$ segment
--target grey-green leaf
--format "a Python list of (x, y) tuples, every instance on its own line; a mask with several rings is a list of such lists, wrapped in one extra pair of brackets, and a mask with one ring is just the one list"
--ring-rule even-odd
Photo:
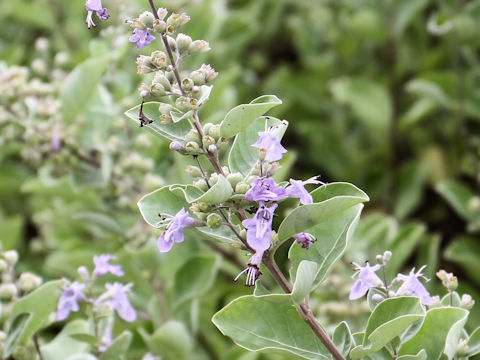
[(296, 273), (296, 277), (292, 292), (292, 299), (296, 304), (300, 304), (305, 298), (313, 289), (316, 276), (317, 272), (317, 263), (312, 261), (302, 260), (299, 265)]
[(99, 358), (99, 360), (122, 360), (129, 347), (132, 339), (132, 335), (130, 331), (126, 330), (122, 332)]
[(359, 359), (367, 355), (375, 352), (379, 350), (404, 331), (410, 325), (417, 320), (422, 319), (425, 313), (418, 297), (399, 297), (395, 298), (386, 299), (376, 306), (369, 318), (363, 340), (362, 345), (357, 346), (351, 351), (350, 356), (353, 359)]
[(139, 331), (142, 337), (153, 354), (157, 355), (161, 355), (163, 360), (186, 360), (190, 359), (190, 355), (192, 348), (192, 341), (190, 335), (183, 322), (171, 320), (166, 323), (159, 328), (157, 328), (154, 334), (150, 335), (144, 330), (140, 328)]
[(273, 95), (263, 95), (253, 100), (248, 104), (243, 104), (235, 107), (228, 112), (221, 124), (220, 130), (221, 136), (228, 138), (234, 136), (246, 128), (257, 118), (265, 113), (272, 108), (282, 103), (282, 101)]
[(317, 360), (331, 358), (329, 352), (300, 317), (295, 307), (291, 305), (278, 303), (268, 300), (269, 296), (254, 297), (250, 295), (238, 298), (234, 300), (213, 316), (212, 321), (220, 330), (223, 334), (231, 338), (236, 344), (250, 351), (256, 351), (266, 349), (275, 349), (289, 352), (307, 359)]
[(468, 356), (472, 356), (476, 355), (480, 353), (480, 326), (473, 331), (468, 340)]
[(346, 358), (349, 353), (353, 343), (353, 341), (350, 329), (347, 323), (343, 321), (335, 328), (332, 339), (334, 343), (344, 356)]

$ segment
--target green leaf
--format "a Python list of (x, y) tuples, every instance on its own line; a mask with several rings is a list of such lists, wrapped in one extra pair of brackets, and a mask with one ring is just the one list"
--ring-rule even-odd
[(20, 316), (25, 319), (25, 314), (30, 314), (26, 319), (25, 325), (22, 330), (18, 330), (18, 327), (9, 329), (8, 336), (11, 336), (13, 331), (17, 331), (15, 343), (23, 344), (35, 334), (40, 329), (44, 326), (49, 316), (57, 307), (57, 302), (60, 295), (58, 290), (61, 285), (61, 281), (49, 281), (16, 302), (13, 306), (12, 313), (13, 324), (15, 324), (16, 318)]
[(365, 202), (369, 200), (368, 196), (360, 189), (351, 184), (338, 182), (334, 183), (326, 184), (318, 188), (311, 193), (314, 203), (301, 206), (295, 209), (284, 219), (279, 228), (278, 233), (279, 242), (282, 242), (303, 231), (309, 232), (314, 227), (331, 220), (337, 215), (347, 209), (357, 204)]
[(313, 289), (316, 276), (317, 272), (317, 263), (312, 261), (303, 260), (300, 263), (296, 272), (296, 277), (295, 281), (291, 295), (293, 300), (296, 304), (300, 304), (305, 298)]
[(183, 193), (185, 199), (188, 203), (197, 202), (204, 202), (208, 204), (220, 204), (230, 198), (233, 192), (233, 189), (229, 181), (222, 175), (218, 175), (218, 181), (209, 189), (205, 192), (192, 185), (171, 185), (170, 188), (171, 191), (175, 191)]
[(459, 308), (449, 307), (438, 308), (430, 309), (427, 313), (420, 329), (414, 336), (400, 347), (399, 351), (399, 355), (411, 355), (416, 354), (424, 348), (428, 359), (439, 359), (444, 353), (450, 359), (452, 359), (452, 351), (455, 343), (455, 350), (458, 343), (459, 329), (463, 326), (467, 319), (468, 311)]
[(229, 166), (232, 173), (239, 172), (245, 177), (249, 176), (259, 159), (259, 150), (252, 146), (259, 138), (258, 132), (264, 131), (265, 127), (278, 126), (279, 128), (277, 134), (280, 140), (283, 136), (288, 126), (288, 122), (271, 117), (260, 117), (255, 120), (244, 130), (237, 135), (229, 152), (228, 161)]
[(358, 359), (375, 352), (379, 350), (410, 326), (415, 321), (423, 318), (425, 312), (418, 298), (414, 297), (400, 297), (387, 299), (378, 304), (368, 319), (367, 325), (362, 345), (357, 346), (351, 351), (350, 356), (352, 359)]
[(447, 180), (437, 184), (435, 188), (438, 193), (447, 200), (447, 201), (453, 208), (457, 213), (460, 216), (467, 221), (474, 220), (476, 214), (470, 210), (468, 206), (469, 200), (474, 197), (474, 193), (468, 187), (458, 182)]
[(273, 95), (263, 95), (253, 100), (248, 104), (243, 104), (235, 107), (228, 112), (221, 124), (220, 131), (222, 137), (229, 138), (237, 134), (248, 127), (252, 122), (272, 108), (282, 103), (282, 101)]
[(88, 333), (90, 329), (88, 322), (84, 320), (75, 320), (65, 325), (60, 333), (51, 341), (41, 347), (41, 350), (44, 360), (49, 360), (66, 359), (76, 354), (88, 351), (90, 347), (89, 345), (95, 344), (98, 340), (96, 337)]
[(123, 235), (125, 231), (121, 225), (117, 221), (111, 217), (103, 213), (95, 212), (82, 212), (82, 213), (73, 214), (72, 218), (77, 221), (84, 223), (86, 227), (90, 229), (94, 229), (94, 232), (97, 233), (107, 232), (119, 235)]
[(99, 360), (119, 360), (123, 359), (130, 345), (132, 339), (132, 335), (130, 331), (126, 330), (122, 332), (99, 358)]
[(353, 343), (353, 341), (350, 329), (348, 325), (344, 320), (335, 328), (332, 339), (338, 350), (340, 350), (344, 357), (347, 357), (348, 353), (349, 353)]
[(256, 297), (250, 295), (240, 297), (234, 300), (213, 316), (212, 321), (224, 335), (229, 337), (238, 345), (250, 351), (257, 351), (265, 349), (272, 349), (283, 350), (305, 358), (314, 360), (331, 358), (329, 352), (300, 317), (295, 307), (288, 304), (275, 303), (274, 301), (269, 301), (269, 297), (276, 295)]
[[(227, 225), (223, 225), (218, 228), (213, 229), (206, 226), (202, 227), (196, 227), (192, 230), (199, 233), (201, 237), (202, 236), (212, 240), (227, 243), (233, 243), (239, 240), (238, 239), (231, 229)], [(241, 230), (240, 226), (234, 225), (239, 233)]]
[(22, 313), (13, 320), (9, 328), (5, 345), (4, 356), (9, 357), (12, 353), (15, 348), (19, 343), (22, 334), (24, 333), (32, 314)]
[(290, 248), (289, 257), (293, 263), (292, 276), (295, 276), (296, 268), (297, 264), (300, 264), (302, 260), (307, 260), (315, 262), (317, 266), (313, 288), (319, 285), (328, 275), (336, 263), (341, 257), (345, 251), (352, 236), (355, 227), (363, 208), (363, 204), (358, 204), (341, 212), (337, 212), (335, 216), (329, 218), (313, 227), (305, 230), (315, 236), (317, 240), (306, 250), (294, 242)]
[(445, 250), (444, 255), (446, 259), (454, 262), (460, 265), (464, 271), (470, 275), (474, 279), (480, 284), (480, 273), (478, 269), (478, 254), (480, 254), (480, 244), (477, 237), (461, 237), (459, 238), (455, 238), (448, 246)]
[[(353, 113), (357, 116), (359, 120), (363, 121), (368, 128), (375, 131), (387, 132), (392, 116), (392, 106), (390, 97), (386, 87), (382, 84), (369, 80), (357, 78), (344, 78), (333, 81), (330, 89), (335, 99), (339, 102), (348, 105), (352, 108)], [(378, 133), (375, 133), (375, 134), (378, 139)]]
[(103, 55), (94, 57), (87, 60), (75, 68), (68, 76), (64, 82), (61, 90), (62, 116), (65, 122), (71, 122), (87, 107), (88, 103), (96, 89), (97, 85), (108, 65), (110, 58), (110, 54), (105, 54)]
[(158, 228), (164, 227), (164, 224), (158, 224), (161, 218), (158, 214), (173, 216), (183, 208), (188, 208), (188, 203), (181, 197), (172, 192), (169, 186), (165, 186), (150, 193), (143, 196), (137, 203), (141, 214), (146, 222), (152, 226)]
[(427, 356), (425, 350), (421, 349), (423, 350), (419, 351), (416, 355), (406, 355), (400, 356), (399, 355), (398, 360), (427, 360)]
[(179, 321), (173, 321), (173, 320), (166, 323), (156, 330), (153, 335), (149, 335), (144, 329), (140, 328), (139, 331), (141, 335), (151, 352), (156, 355), (161, 355), (163, 360), (186, 360), (190, 359), (190, 354), (193, 346), (190, 334), (183, 323)]
[(202, 296), (209, 290), (216, 276), (219, 264), (219, 259), (217, 256), (201, 255), (194, 255), (188, 259), (182, 267), (175, 273), (174, 290), (174, 297), (176, 306), (180, 305), (184, 302), (193, 298)]
[(480, 354), (480, 326), (473, 331), (468, 340), (467, 347), (468, 345), (468, 350), (467, 355), (469, 356), (473, 356), (479, 354)]
[[(181, 120), (177, 118), (178, 122), (167, 124), (161, 124), (159, 120), (161, 114), (158, 109), (160, 102), (146, 102), (143, 106), (143, 114), (154, 122), (143, 127), (156, 135), (167, 139), (171, 141), (178, 141), (183, 143), (185, 136), (192, 128), (192, 126), (186, 117)], [(141, 123), (139, 117), (140, 104), (125, 112), (125, 115), (139, 124)]]

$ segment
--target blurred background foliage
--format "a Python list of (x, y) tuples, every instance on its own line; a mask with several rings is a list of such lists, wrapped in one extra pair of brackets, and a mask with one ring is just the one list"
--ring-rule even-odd
[[(199, 60), (212, 65), (219, 73), (209, 103), (201, 109), (202, 122), (219, 122), (230, 108), (264, 94), (274, 94), (284, 101), (271, 115), (291, 121), (284, 143), (292, 154), (285, 164), (298, 179), (320, 174), (323, 181), (347, 181), (356, 184), (371, 196), (344, 262), (313, 299), (319, 316), (327, 325), (348, 317), (356, 320), (366, 311), (361, 303), (346, 303), (352, 261), (362, 262), (389, 248), (394, 254), (390, 275), (426, 264), (429, 278), (441, 267), (460, 277), (460, 290), (480, 301), (480, 176), (480, 74), (478, 25), (480, 18), (480, 1), (444, 0), (271, 0), (257, 1), (216, 0), (168, 1), (161, 3), (170, 10), (187, 12), (193, 20), (182, 30), (193, 38), (209, 40), (212, 50)], [(155, 234), (143, 224), (135, 204), (141, 195), (175, 179), (186, 177), (184, 160), (168, 151), (168, 144), (141, 131), (122, 114), (140, 101), (136, 89), (141, 81), (134, 68), (138, 52), (128, 41), (130, 29), (124, 22), (147, 9), (147, 1), (103, 0), (112, 17), (89, 31), (84, 24), (85, 10), (82, 1), (44, 0), (0, 1), (0, 146), (0, 238), (4, 250), (15, 248), (21, 253), (20, 269), (34, 271), (47, 279), (65, 276), (75, 278), (78, 265), (91, 264), (92, 255), (108, 251), (117, 255), (135, 285), (134, 305), (145, 313), (135, 335), (129, 358), (136, 359), (145, 347), (167, 359), (197, 358), (262, 359), (266, 354), (251, 354), (235, 347), (210, 324), (210, 316), (230, 300), (251, 290), (230, 282), (240, 267), (215, 256), (208, 246), (193, 238), (163, 257), (155, 251)], [(470, 321), (470, 329), (480, 325), (480, 306), (475, 306)], [(428, 285), (435, 294), (439, 282), (434, 280)], [(151, 45), (141, 51), (147, 55), (156, 48)], [(55, 324), (46, 338), (55, 336)]]

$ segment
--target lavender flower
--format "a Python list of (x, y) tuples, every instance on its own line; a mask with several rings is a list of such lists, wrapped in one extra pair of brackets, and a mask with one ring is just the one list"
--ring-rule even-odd
[(115, 265), (109, 264), (109, 261), (115, 259), (115, 256), (108, 254), (103, 254), (98, 256), (94, 256), (94, 260), (95, 268), (93, 273), (95, 277), (99, 277), (105, 275), (106, 273), (110, 273), (117, 276), (123, 276), (124, 274), (121, 268), (121, 265)]
[(127, 296), (127, 292), (130, 292), (130, 288), (134, 285), (132, 284), (124, 285), (120, 283), (116, 282), (113, 284), (108, 283), (104, 286), (106, 286), (107, 290), (104, 294), (100, 296), (97, 302), (104, 302), (109, 305), (112, 309), (116, 311), (119, 316), (124, 320), (130, 322), (136, 320), (136, 313), (135, 309), (131, 305)]
[(183, 230), (186, 227), (195, 225), (195, 220), (189, 216), (189, 212), (188, 214), (183, 207), (175, 216), (171, 218), (170, 222), (166, 230), (158, 239), (157, 244), (160, 252), (169, 252), (175, 242), (179, 243), (184, 241), (184, 237)]
[(234, 280), (236, 282), (240, 276), (246, 272), (247, 273), (246, 282), (246, 286), (254, 286), (259, 277), (262, 273), (260, 271), (260, 266), (264, 252), (265, 251), (257, 251), (251, 258), (246, 269), (245, 269), (239, 274), (237, 276)]
[(397, 295), (409, 295), (414, 296), (420, 298), (421, 303), (425, 305), (430, 305), (432, 302), (432, 298), (426, 289), (423, 285), (419, 280), (420, 277), (428, 281), (428, 279), (422, 274), (422, 270), (427, 266), (425, 265), (419, 269), (417, 273), (415, 273), (415, 268), (413, 268), (409, 274), (410, 275), (398, 274), (395, 280), (399, 281), (403, 281), (403, 283), (397, 291)]
[(86, 22), (89, 29), (96, 26), (92, 19), (93, 13), (94, 12), (96, 12), (97, 16), (102, 20), (106, 20), (109, 18), (109, 14), (107, 12), (107, 8), (103, 8), (101, 0), (87, 0), (85, 5), (88, 12), (87, 15)]
[(358, 279), (354, 284), (351, 290), (349, 297), (350, 300), (354, 300), (360, 298), (366, 294), (370, 288), (372, 288), (383, 285), (381, 279), (374, 273), (381, 268), (381, 264), (377, 264), (371, 267), (368, 262), (367, 262), (364, 268), (356, 263), (352, 263), (356, 266), (356, 272), (352, 277), (358, 275)]
[(59, 321), (66, 319), (71, 311), (77, 312), (79, 309), (78, 301), (83, 301), (86, 299), (83, 290), (85, 288), (85, 284), (81, 284), (77, 282), (73, 282), (67, 287), (59, 299), (58, 308), (56, 315), (56, 320)]
[(263, 202), (260, 202), (260, 206), (257, 212), (253, 218), (247, 219), (242, 221), (242, 225), (247, 229), (247, 242), (250, 247), (258, 252), (262, 252), (268, 249), (271, 245), (272, 229), (272, 223), (274, 210), (277, 208), (278, 204), (273, 204), (271, 207), (267, 208)]
[(147, 29), (143, 29), (135, 28), (133, 34), (130, 36), (129, 41), (132, 42), (136, 42), (136, 49), (140, 49), (150, 44), (155, 38), (154, 36), (150, 34)]
[(293, 236), (297, 243), (302, 245), (302, 248), (306, 249), (310, 249), (309, 248), (314, 241), (316, 240), (314, 236), (304, 231), (302, 232), (297, 234)]
[(287, 151), (280, 143), (277, 136), (278, 127), (272, 127), (266, 131), (258, 133), (260, 137), (252, 146), (260, 149), (260, 151), (264, 151), (265, 155), (264, 159), (269, 162), (276, 161), (280, 160)]
[(281, 187), (276, 187), (273, 179), (261, 177), (254, 180), (252, 188), (245, 194), (245, 199), (249, 201), (278, 201), (285, 197), (286, 193), (285, 189)]
[(313, 203), (313, 199), (309, 192), (303, 187), (307, 184), (317, 184), (322, 183), (317, 180), (317, 175), (305, 181), (290, 179), (290, 186), (286, 188), (287, 196), (294, 198), (300, 198), (300, 203), (304, 205)]

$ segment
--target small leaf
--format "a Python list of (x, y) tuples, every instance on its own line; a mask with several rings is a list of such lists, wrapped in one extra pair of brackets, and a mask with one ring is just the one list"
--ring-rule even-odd
[(218, 175), (218, 180), (211, 188), (204, 192), (194, 186), (190, 185), (174, 185), (170, 186), (170, 190), (179, 192), (178, 191), (182, 192), (184, 196), (186, 201), (190, 203), (195, 202), (204, 202), (208, 204), (220, 204), (230, 198), (233, 192), (233, 189), (229, 181), (222, 175)]
[(423, 350), (419, 351), (416, 355), (406, 355), (400, 356), (399, 355), (398, 360), (427, 360), (427, 356), (425, 350), (421, 349)]
[(469, 200), (473, 198), (474, 194), (468, 187), (460, 183), (452, 181), (447, 180), (439, 183), (435, 187), (437, 192), (443, 197), (444, 197), (457, 213), (460, 216), (467, 221), (474, 220), (475, 213), (470, 210), (468, 206)]
[(180, 305), (184, 302), (193, 298), (202, 296), (209, 290), (216, 276), (219, 264), (219, 260), (217, 256), (195, 255), (188, 259), (182, 267), (175, 273), (174, 290), (174, 297), (176, 306)]
[(280, 141), (283, 136), (288, 126), (288, 122), (271, 117), (259, 117), (245, 129), (236, 136), (228, 156), (228, 163), (232, 173), (239, 172), (246, 178), (252, 171), (259, 160), (259, 149), (252, 146), (259, 138), (258, 133), (265, 130), (265, 127), (278, 126), (279, 128), (277, 135)]
[(480, 353), (480, 326), (473, 331), (468, 340), (468, 351), (467, 356), (472, 356), (476, 355)]
[(123, 359), (130, 345), (132, 339), (132, 335), (130, 331), (126, 330), (122, 332), (99, 358), (99, 360), (119, 360)]
[(179, 321), (172, 321), (167, 322), (159, 328), (158, 327), (153, 335), (149, 335), (145, 330), (140, 328), (139, 331), (141, 335), (151, 352), (155, 355), (161, 355), (163, 360), (186, 360), (190, 359), (190, 354), (193, 346), (190, 334), (183, 323)]
[(362, 344), (352, 349), (350, 356), (353, 359), (358, 359), (378, 351), (406, 329), (415, 321), (423, 318), (425, 312), (418, 298), (414, 297), (400, 297), (387, 299), (378, 304), (370, 316), (368, 320)]
[(224, 335), (229, 337), (238, 345), (250, 351), (257, 351), (267, 349), (276, 349), (289, 352), (307, 359), (317, 360), (322, 359), (331, 359), (329, 352), (300, 317), (295, 307), (291, 305), (278, 303), (269, 300), (271, 295), (257, 297), (249, 295), (240, 297), (234, 300), (213, 316), (212, 321)]
[(317, 264), (318, 263), (306, 260), (300, 261), (300, 263), (296, 272), (296, 277), (295, 281), (291, 295), (293, 300), (296, 304), (300, 304), (311, 291), (312, 291), (317, 272)]
[[(88, 332), (90, 329), (88, 322), (84, 320), (75, 320), (66, 324), (58, 335), (56, 335), (54, 339), (45, 345), (41, 346), (41, 350), (44, 360), (49, 360), (68, 359), (72, 356), (88, 351), (91, 345), (97, 343), (98, 339)], [(82, 338), (82, 340), (76, 339), (77, 335)], [(79, 356), (78, 359), (82, 359)]]
[(459, 328), (463, 326), (467, 319), (468, 311), (459, 308), (449, 307), (438, 308), (430, 309), (427, 313), (420, 329), (414, 336), (400, 347), (399, 351), (399, 355), (410, 355), (417, 354), (420, 350), (424, 349), (428, 359), (437, 359), (443, 354), (447, 355), (447, 359), (452, 359), (451, 351), (455, 342), (455, 350), (459, 339)]
[[(148, 130), (158, 136), (165, 138), (171, 141), (178, 141), (183, 143), (186, 135), (192, 128), (192, 127), (187, 117), (183, 117), (180, 121), (180, 117), (176, 117), (177, 122), (169, 124), (161, 124), (159, 119), (161, 114), (158, 109), (160, 102), (146, 102), (143, 106), (143, 114), (153, 121), (153, 123), (143, 126)], [(139, 117), (140, 104), (125, 112), (125, 115), (139, 124), (141, 124)]]
[(235, 107), (228, 112), (221, 124), (220, 130), (221, 136), (228, 138), (237, 134), (246, 128), (256, 119), (272, 108), (282, 103), (282, 101), (273, 95), (263, 95), (253, 100), (248, 104), (243, 104)]
[(348, 353), (349, 353), (353, 343), (351, 332), (349, 327), (347, 323), (343, 321), (335, 328), (332, 339), (338, 350), (340, 350), (344, 357), (347, 357)]

